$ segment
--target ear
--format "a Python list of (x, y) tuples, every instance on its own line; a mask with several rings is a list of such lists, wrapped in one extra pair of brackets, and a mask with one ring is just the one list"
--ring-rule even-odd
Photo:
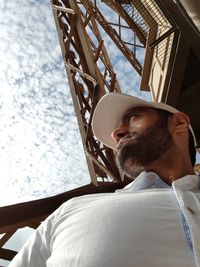
[(179, 133), (188, 131), (189, 127), (190, 121), (189, 117), (184, 113), (182, 112), (177, 112), (179, 113), (175, 113), (170, 117), (169, 124), (170, 129), (171, 127), (172, 132), (177, 134)]

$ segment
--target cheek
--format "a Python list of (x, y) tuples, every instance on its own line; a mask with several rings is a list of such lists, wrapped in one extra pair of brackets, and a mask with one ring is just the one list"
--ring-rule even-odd
[(152, 118), (145, 117), (147, 118), (143, 118), (136, 120), (130, 122), (129, 127), (130, 132), (137, 132), (138, 134), (142, 133), (141, 134), (145, 132), (147, 130), (145, 129), (151, 128), (154, 124), (155, 126), (156, 121), (157, 121), (156, 119), (151, 117)]
[(129, 127), (129, 131), (131, 132), (135, 132), (139, 133), (139, 134), (144, 132), (149, 126), (145, 120), (140, 121), (131, 123), (130, 123)]

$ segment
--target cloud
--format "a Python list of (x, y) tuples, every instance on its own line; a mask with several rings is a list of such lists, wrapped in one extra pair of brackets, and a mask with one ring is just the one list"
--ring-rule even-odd
[[(55, 25), (49, 1), (26, 1), (1, 1), (0, 6), (1, 41), (0, 54), (0, 77), (1, 81), (0, 110), (1, 121), (0, 134), (0, 160), (1, 174), (0, 205), (5, 205), (20, 201), (24, 201), (56, 194), (87, 183), (90, 181), (80, 136), (66, 77)], [(4, 190), (9, 187), (9, 194)]]

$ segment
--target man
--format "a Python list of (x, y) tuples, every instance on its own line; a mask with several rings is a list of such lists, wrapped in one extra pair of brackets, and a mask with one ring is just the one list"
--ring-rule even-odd
[(131, 96), (111, 93), (104, 96), (99, 102), (94, 112), (92, 124), (94, 133), (99, 140), (116, 151), (117, 164), (125, 174), (133, 178), (133, 182), (123, 189), (115, 193), (91, 195), (75, 198), (65, 203), (43, 223), (9, 266), (41, 266), (106, 267), (141, 267), (145, 266), (160, 267), (185, 267), (200, 266), (200, 203), (199, 179), (194, 173), (193, 168), (195, 153), (196, 140), (187, 115), (165, 104), (148, 102)]
[[(116, 157), (119, 167), (129, 176), (135, 178), (143, 171), (155, 171), (163, 180), (169, 184), (173, 181), (187, 174), (194, 174), (193, 168), (195, 161), (195, 155), (196, 139), (187, 115), (166, 104), (155, 102), (149, 103), (140, 99), (131, 96), (111, 93), (102, 98), (95, 111), (93, 121), (93, 127), (94, 133), (99, 140), (109, 147), (117, 151)], [(170, 173), (165, 173), (167, 168)], [(189, 136), (191, 140), (189, 143)]]

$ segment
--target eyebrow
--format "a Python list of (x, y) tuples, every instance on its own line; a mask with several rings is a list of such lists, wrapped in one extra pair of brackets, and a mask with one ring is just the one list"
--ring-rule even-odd
[(148, 107), (133, 107), (135, 108), (131, 108), (126, 111), (123, 116), (122, 115), (121, 121), (125, 121), (129, 116), (135, 113), (137, 113), (146, 112), (148, 109), (152, 109)]

